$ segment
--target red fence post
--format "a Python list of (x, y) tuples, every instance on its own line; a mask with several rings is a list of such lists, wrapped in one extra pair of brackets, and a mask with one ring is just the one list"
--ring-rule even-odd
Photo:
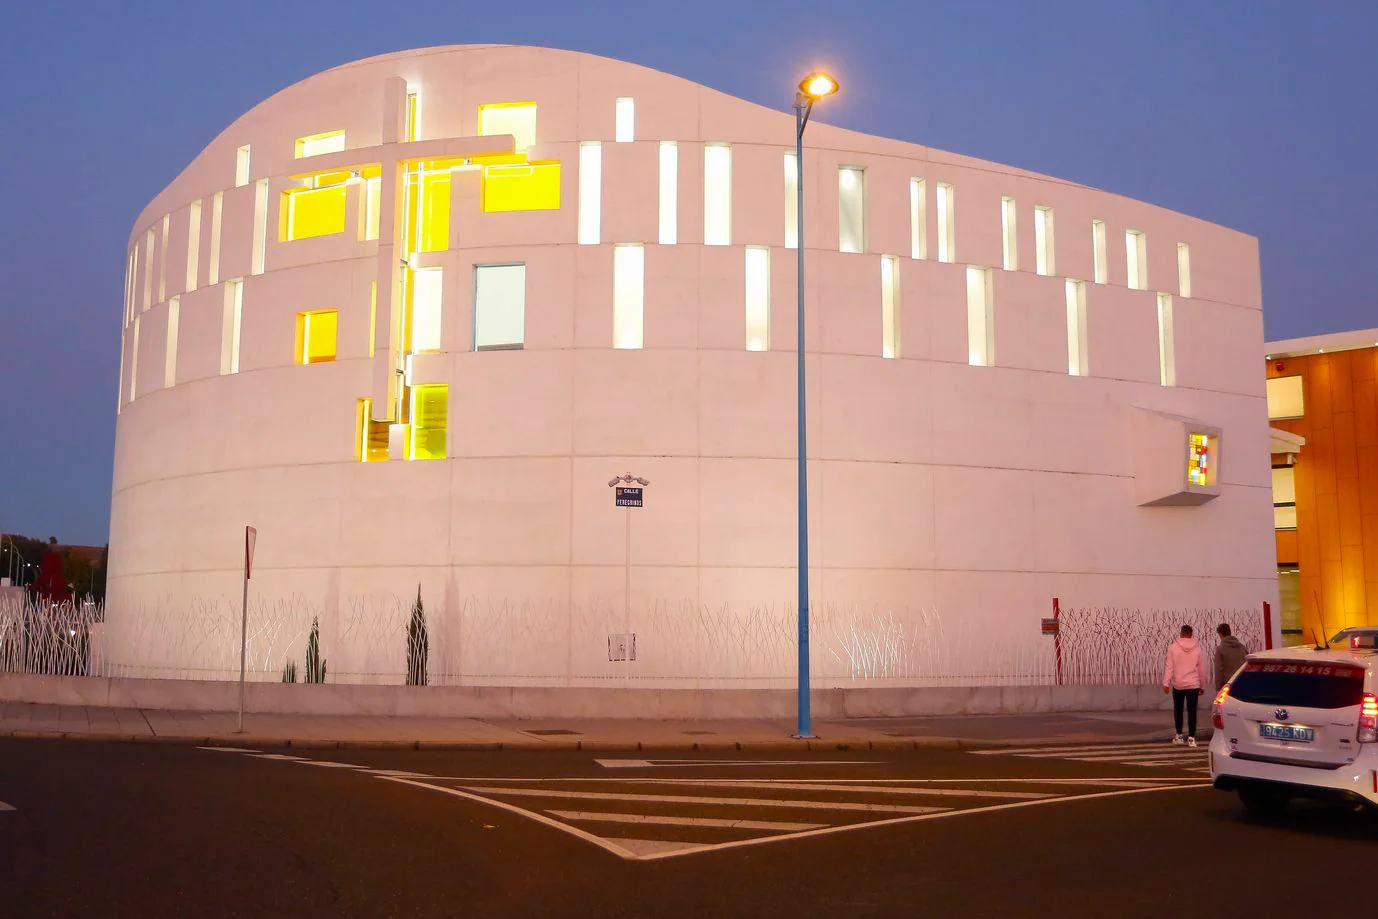
[(1273, 648), (1272, 625), (1271, 607), (1269, 602), (1265, 601), (1263, 605), (1264, 635), (1264, 647), (1269, 650)]
[(1053, 618), (1057, 626), (1054, 633), (1056, 674), (1056, 685), (1063, 685), (1063, 677), (1062, 644), (1060, 626), (1060, 603), (1058, 598), (1053, 597)]

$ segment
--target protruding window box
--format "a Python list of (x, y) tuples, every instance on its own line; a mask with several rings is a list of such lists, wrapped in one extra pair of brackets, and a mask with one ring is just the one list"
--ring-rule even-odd
[(1131, 444), (1134, 460), (1135, 496), (1138, 506), (1199, 506), (1220, 495), (1221, 429), (1189, 418), (1138, 408), (1132, 410), (1131, 427)]

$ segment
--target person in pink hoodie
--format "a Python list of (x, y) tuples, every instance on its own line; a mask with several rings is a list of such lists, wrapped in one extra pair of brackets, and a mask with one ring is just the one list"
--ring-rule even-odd
[[(1173, 699), (1175, 731), (1172, 744), (1196, 747), (1197, 708), (1199, 697), (1205, 682), (1205, 667), (1198, 641), (1193, 637), (1193, 628), (1189, 625), (1182, 625), (1179, 636), (1168, 648), (1162, 687), (1165, 694), (1171, 692)], [(1183, 734), (1183, 710), (1185, 705), (1187, 711), (1189, 731)]]

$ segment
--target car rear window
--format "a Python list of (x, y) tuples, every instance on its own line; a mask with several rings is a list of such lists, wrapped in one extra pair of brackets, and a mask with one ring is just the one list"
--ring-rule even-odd
[(1273, 705), (1285, 705), (1305, 708), (1336, 709), (1358, 705), (1362, 701), (1364, 669), (1341, 664), (1321, 664), (1279, 661), (1249, 661), (1231, 683), (1230, 696), (1242, 702)]

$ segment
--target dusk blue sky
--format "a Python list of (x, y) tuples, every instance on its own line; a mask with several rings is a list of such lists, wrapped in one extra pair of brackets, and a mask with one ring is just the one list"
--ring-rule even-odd
[(79, 543), (104, 543), (109, 513), (124, 258), (131, 226), (141, 210), (225, 125), (274, 92), (329, 67), (383, 52), (454, 43), (520, 43), (595, 52), (666, 71), (786, 111), (798, 76), (817, 63), (835, 69), (845, 89), (816, 114), (831, 123), (1006, 163), (1131, 196), (1239, 229), (1260, 238), (1267, 336), (1274, 339), (1374, 326), (1374, 210), (1377, 205), (1378, 4), (1371, 0), (1136, 2), (1125, 0), (787, 2), (748, 0), (395, 4), (374, 0), (78, 3), (52, 2), (8, 4), (0, 36), (0, 530)]

